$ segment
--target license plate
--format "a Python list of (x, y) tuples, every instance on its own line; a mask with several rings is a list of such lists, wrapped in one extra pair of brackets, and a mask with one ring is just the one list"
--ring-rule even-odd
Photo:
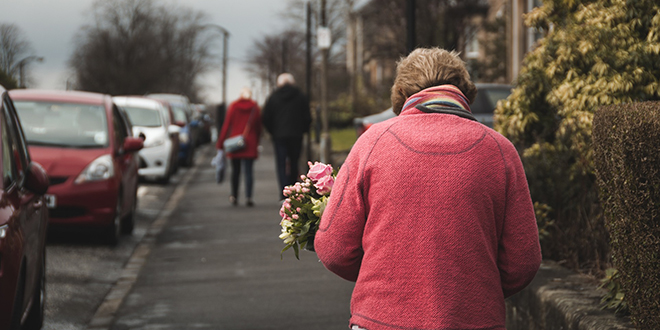
[(51, 195), (48, 194), (44, 195), (46, 203), (47, 208), (52, 208), (50, 209), (56, 208), (56, 197), (55, 195)]

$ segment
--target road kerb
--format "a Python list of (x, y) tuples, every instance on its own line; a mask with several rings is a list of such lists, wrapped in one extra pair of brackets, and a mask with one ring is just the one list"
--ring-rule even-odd
[[(156, 238), (168, 222), (170, 216), (179, 204), (192, 177), (196, 175), (199, 167), (195, 166), (188, 171), (182, 181), (176, 188), (160, 213), (156, 220), (153, 221), (144, 237), (140, 241), (137, 245), (128, 261), (124, 267), (118, 280), (109, 291), (88, 324), (87, 330), (110, 330), (114, 322), (116, 314), (125, 299), (132, 289), (155, 243)], [(205, 156), (201, 161), (207, 161)]]

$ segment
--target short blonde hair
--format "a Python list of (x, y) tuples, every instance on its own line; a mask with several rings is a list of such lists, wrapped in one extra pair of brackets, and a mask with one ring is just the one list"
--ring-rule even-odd
[(243, 87), (240, 92), (240, 98), (243, 99), (251, 99), (252, 95), (252, 90), (248, 87)]
[(447, 84), (453, 85), (459, 88), (471, 104), (476, 96), (477, 90), (475, 86), (471, 81), (464, 62), (460, 58), (458, 53), (454, 51), (450, 52), (439, 48), (417, 48), (406, 57), (402, 57), (397, 64), (396, 77), (391, 92), (391, 98), (393, 110), (397, 115), (401, 112), (405, 101), (412, 95), (430, 87)]

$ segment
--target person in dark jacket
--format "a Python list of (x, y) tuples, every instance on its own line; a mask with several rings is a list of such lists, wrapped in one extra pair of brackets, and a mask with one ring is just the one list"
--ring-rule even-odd
[(294, 184), (300, 175), (298, 164), (302, 149), (302, 142), (304, 134), (309, 132), (311, 117), (308, 99), (295, 85), (295, 81), (291, 73), (283, 73), (278, 76), (277, 83), (278, 88), (270, 95), (264, 107), (262, 116), (263, 124), (272, 137), (276, 155), (276, 167), (280, 189), (280, 197), (284, 198), (282, 191), (285, 186)]
[(217, 132), (221, 131), (223, 126), (226, 114), (226, 107), (225, 103), (220, 103), (216, 108), (216, 126)]

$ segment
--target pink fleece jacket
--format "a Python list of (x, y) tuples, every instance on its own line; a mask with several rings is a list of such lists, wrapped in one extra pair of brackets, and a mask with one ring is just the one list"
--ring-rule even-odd
[(352, 298), (350, 324), (371, 330), (388, 329), (505, 329), (505, 298), (523, 289), (534, 277), (540, 265), (541, 255), (534, 211), (521, 161), (514, 147), (505, 137), (480, 123), (449, 114), (426, 113), (410, 107), (393, 119), (374, 125), (358, 139), (340, 171), (314, 241), (318, 256), (326, 268), (347, 280), (356, 282)]

